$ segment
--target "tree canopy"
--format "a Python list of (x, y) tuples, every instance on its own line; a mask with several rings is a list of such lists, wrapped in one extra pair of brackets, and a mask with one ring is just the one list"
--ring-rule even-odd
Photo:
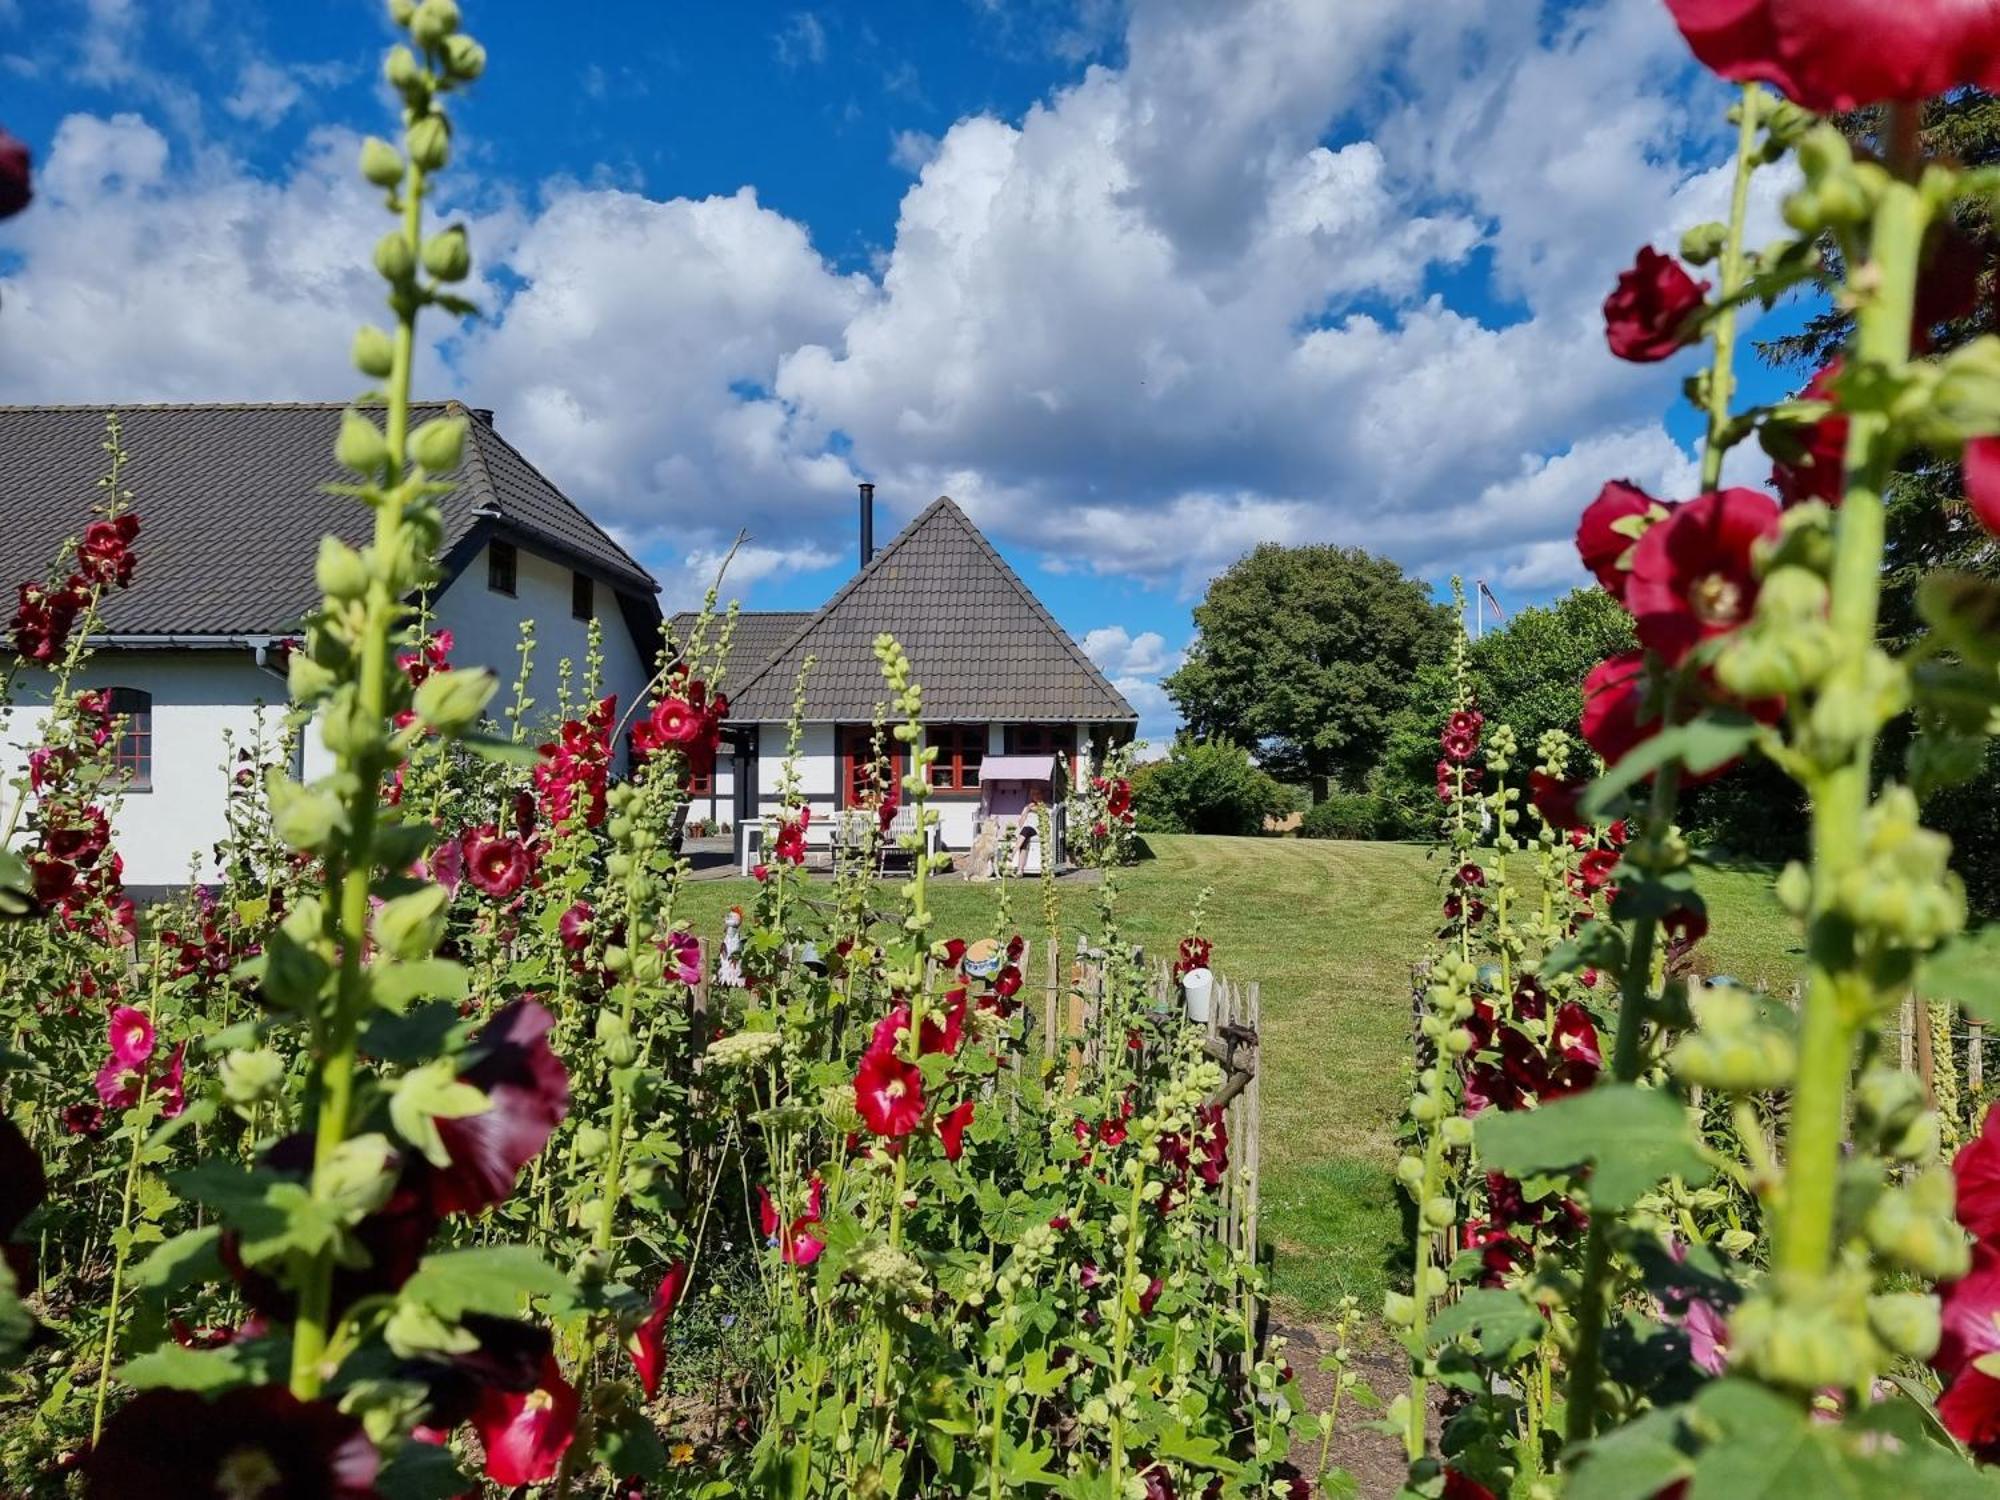
[(1164, 682), (1190, 731), (1198, 737), (1228, 740), (1254, 749), (1262, 766), (1280, 779), (1307, 779), (1321, 801), (1329, 778), (1356, 788), (1380, 757), (1390, 719), (1407, 704), (1418, 669), (1440, 658), (1450, 638), (1450, 611), (1432, 600), (1428, 587), (1389, 560), (1355, 548), (1264, 544), (1215, 579), (1194, 614), (1199, 633), (1185, 664)]

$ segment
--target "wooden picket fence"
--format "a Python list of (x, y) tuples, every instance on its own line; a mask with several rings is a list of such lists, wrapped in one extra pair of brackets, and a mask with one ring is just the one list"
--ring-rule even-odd
[[(1205, 1050), (1224, 1070), (1224, 1081), (1207, 1102), (1223, 1108), (1230, 1146), (1230, 1168), (1221, 1187), (1224, 1202), (1213, 1233), (1230, 1250), (1257, 1261), (1262, 1255), (1258, 1239), (1261, 1187), (1261, 997), (1258, 982), (1234, 982), (1218, 972), (1212, 987)], [(1045, 1059), (1067, 1066), (1074, 1078), (1095, 1065), (1108, 1049), (1125, 1049), (1127, 1036), (1110, 1034), (1116, 1022), (1102, 1004), (1105, 982), (1101, 954), (1082, 948), (1065, 958), (1054, 939), (1044, 943), (1041, 1031)], [(1155, 1010), (1183, 1013), (1185, 1000), (1171, 964), (1155, 960), (1147, 970)], [(1250, 1303), (1245, 1310), (1250, 1326), (1261, 1328), (1263, 1307)]]

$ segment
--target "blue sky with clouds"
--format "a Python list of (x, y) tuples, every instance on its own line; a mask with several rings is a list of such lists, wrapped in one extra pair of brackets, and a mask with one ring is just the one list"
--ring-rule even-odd
[[(1260, 539), (1365, 544), (1438, 582), (1457, 569), (1486, 578), (1509, 604), (1546, 599), (1579, 580), (1568, 538), (1579, 508), (1609, 476), (1685, 493), (1695, 424), (1676, 408), (1684, 364), (1638, 370), (1605, 354), (1596, 307), (1637, 246), (1721, 213), (1726, 194), (1725, 90), (1693, 69), (1658, 0), (1427, 0), (885, 0), (807, 5), (627, 0), (568, 6), (462, 0), (494, 64), (465, 107), (447, 209), (469, 222), (480, 257), (481, 323), (435, 332), (425, 383), (497, 410), (502, 430), (686, 596), (740, 525), (754, 537), (738, 575), (751, 608), (816, 605), (852, 566), (854, 481), (877, 481), (886, 531), (942, 491), (958, 497), (1162, 734), (1172, 718), (1157, 681), (1190, 637), (1189, 610), (1206, 579)], [(376, 67), (390, 36), (378, 0), (0, 0), (1, 121), (37, 148), (42, 202), (0, 233), (0, 400), (339, 399), (355, 386), (343, 350), (378, 295), (365, 255), (381, 224), (351, 169), (358, 134), (390, 126)], [(1766, 185), (1757, 212), (1771, 226), (1778, 184)]]

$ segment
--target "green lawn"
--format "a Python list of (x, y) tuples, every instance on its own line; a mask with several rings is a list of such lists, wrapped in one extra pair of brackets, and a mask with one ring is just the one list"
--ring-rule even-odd
[[(1207, 923), (1221, 973), (1262, 984), (1265, 1059), (1263, 1164), (1266, 1231), (1275, 1248), (1277, 1292), (1301, 1315), (1322, 1315), (1346, 1292), (1376, 1306), (1401, 1246), (1400, 1215), (1393, 1181), (1394, 1137), (1409, 1065), (1409, 968), (1422, 951), (1439, 901), (1429, 851), (1419, 845), (1153, 835), (1147, 841), (1155, 856), (1118, 875), (1120, 921), (1129, 938), (1158, 955), (1172, 951), (1202, 886), (1212, 887)], [(1700, 879), (1716, 932), (1705, 946), (1705, 966), (1751, 983), (1789, 986), (1796, 941), (1771, 897), (1768, 871), (1706, 871)], [(939, 933), (988, 931), (997, 888), (950, 882), (934, 887)], [(702, 932), (715, 933), (727, 906), (748, 900), (749, 881), (694, 882), (682, 897)], [(1064, 924), (1071, 931), (1095, 924), (1098, 892), (1091, 886), (1064, 884)], [(1033, 881), (1012, 886), (1017, 926), (1040, 935), (1039, 888)]]

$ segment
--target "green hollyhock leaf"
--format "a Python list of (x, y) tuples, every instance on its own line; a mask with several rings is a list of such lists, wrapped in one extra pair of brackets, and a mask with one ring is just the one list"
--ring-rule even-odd
[(1954, 1002), (1976, 1020), (2000, 1024), (2000, 924), (1961, 934), (1946, 942), (1924, 959), (1918, 988), (1927, 998)]
[(1749, 715), (1736, 711), (1711, 711), (1685, 724), (1665, 729), (1633, 750), (1586, 791), (1580, 805), (1584, 815), (1598, 821), (1611, 816), (1618, 797), (1674, 760), (1680, 762), (1690, 774), (1699, 776), (1716, 770), (1748, 751), (1761, 727)]
[(1548, 950), (1537, 967), (1540, 977), (1552, 978), (1590, 968), (1598, 968), (1615, 972), (1622, 968), (1625, 954), (1625, 944), (1621, 929), (1613, 922), (1593, 921), (1583, 926), (1574, 936)]
[(1476, 1288), (1439, 1313), (1429, 1326), (1429, 1347), (1435, 1348), (1464, 1335), (1473, 1335), (1483, 1358), (1499, 1359), (1517, 1345), (1537, 1341), (1548, 1325), (1539, 1311), (1518, 1292), (1499, 1288)]
[(219, 1279), (223, 1270), (218, 1251), (221, 1230), (218, 1226), (211, 1225), (183, 1233), (161, 1243), (137, 1269), (136, 1279), (138, 1286), (163, 1292)]
[(572, 1299), (569, 1280), (545, 1261), (539, 1253), (525, 1246), (509, 1245), (455, 1250), (427, 1255), (399, 1293), (400, 1300), (423, 1305), (447, 1321), (458, 1321), (466, 1312), (509, 1317), (519, 1316), (525, 1297), (544, 1297), (561, 1306)]
[(1683, 1107), (1668, 1092), (1611, 1082), (1536, 1109), (1514, 1113), (1485, 1111), (1475, 1123), (1476, 1148), (1484, 1168), (1518, 1178), (1592, 1166), (1589, 1192), (1593, 1208), (1624, 1211), (1661, 1180), (1677, 1174), (1694, 1186), (1706, 1182), (1712, 1172), (1695, 1145)]
[(23, 916), (33, 909), (32, 882), (26, 863), (10, 849), (0, 848), (0, 918)]
[(377, 1475), (374, 1486), (384, 1500), (453, 1500), (470, 1492), (469, 1482), (463, 1477), (449, 1448), (440, 1445), (418, 1442), (404, 1442), (397, 1450), (395, 1456)]
[(1687, 1450), (1681, 1409), (1655, 1410), (1589, 1443), (1577, 1457), (1566, 1492), (1567, 1500), (1649, 1500), (1693, 1472), (1694, 1464)]
[(253, 1372), (245, 1366), (239, 1346), (227, 1345), (207, 1350), (193, 1350), (170, 1340), (122, 1365), (117, 1372), (120, 1380), (137, 1389), (169, 1388), (213, 1393), (241, 1385), (252, 1379)]
[(447, 959), (429, 958), (402, 962), (378, 961), (370, 971), (371, 992), (377, 1004), (388, 1010), (401, 1013), (416, 999), (437, 999), (456, 1002), (465, 998), (469, 991), (469, 973), (463, 966)]

